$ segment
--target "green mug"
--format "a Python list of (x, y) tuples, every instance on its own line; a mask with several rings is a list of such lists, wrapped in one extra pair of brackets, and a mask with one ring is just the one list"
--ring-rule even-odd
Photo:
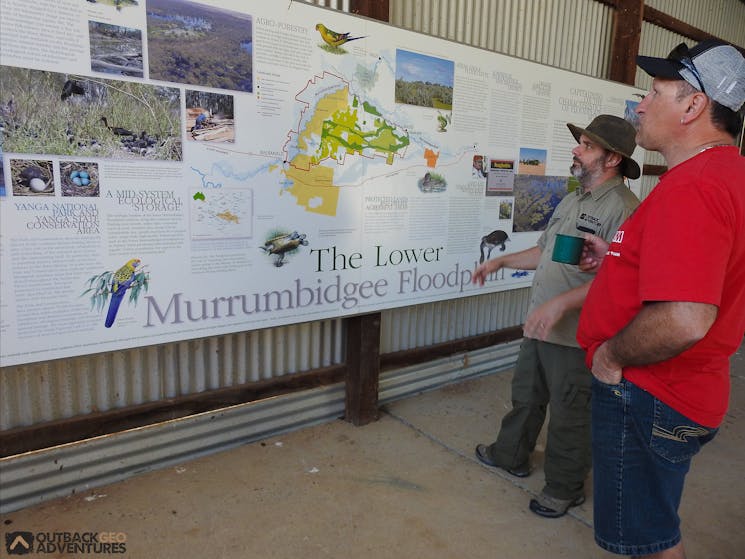
[(560, 234), (556, 234), (555, 242), (552, 254), (552, 260), (556, 262), (577, 265), (580, 261), (585, 238), (568, 235)]

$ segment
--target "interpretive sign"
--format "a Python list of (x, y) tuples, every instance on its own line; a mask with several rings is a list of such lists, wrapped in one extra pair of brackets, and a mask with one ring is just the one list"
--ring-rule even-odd
[(496, 273), (482, 289), (471, 285), (472, 270), (483, 259), (533, 246), (557, 202), (573, 187), (569, 172), (574, 141), (565, 123), (588, 124), (599, 112), (622, 116), (632, 106), (636, 89), (481, 50), (300, 2), (148, 0), (0, 0), (0, 122), (2, 129), (0, 188), (0, 365), (4, 366), (374, 311), (526, 286), (533, 276), (520, 270)]

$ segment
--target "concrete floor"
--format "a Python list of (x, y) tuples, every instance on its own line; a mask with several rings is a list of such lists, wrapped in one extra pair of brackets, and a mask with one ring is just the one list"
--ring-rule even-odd
[[(576, 559), (616, 557), (595, 546), (592, 533), (592, 498), (560, 519), (541, 519), (527, 509), (528, 501), (543, 485), (541, 443), (534, 457), (536, 471), (528, 479), (519, 479), (481, 465), (473, 456), (474, 444), (491, 440), (509, 404), (510, 372), (490, 375), (391, 404), (383, 410), (380, 421), (361, 428), (339, 421), (294, 432), (73, 496), (1, 516), (2, 531), (61, 532), (114, 532), (126, 534), (126, 557), (163, 559), (218, 558), (403, 558)], [(735, 559), (745, 557), (745, 355), (742, 348), (734, 359), (730, 412), (717, 438), (694, 461), (681, 508), (685, 544), (689, 559)], [(0, 546), (0, 558), (5, 554), (4, 537)], [(50, 554), (45, 557), (72, 557)]]

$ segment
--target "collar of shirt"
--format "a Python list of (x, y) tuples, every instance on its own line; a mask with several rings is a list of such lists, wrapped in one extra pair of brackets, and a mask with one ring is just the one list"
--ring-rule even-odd
[(620, 185), (624, 185), (623, 178), (619, 176), (616, 176), (602, 183), (591, 191), (586, 191), (580, 187), (575, 190), (575, 194), (580, 197), (586, 197), (591, 196), (593, 200), (597, 201), (606, 195), (615, 188)]

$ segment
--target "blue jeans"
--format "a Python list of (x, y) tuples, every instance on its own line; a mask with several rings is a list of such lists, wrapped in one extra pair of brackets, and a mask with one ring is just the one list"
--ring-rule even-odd
[(656, 553), (674, 546), (681, 540), (678, 511), (685, 479), (692, 458), (702, 446), (716, 435), (717, 429), (700, 426), (625, 379), (616, 385), (607, 385), (593, 378), (592, 391), (592, 430), (595, 539), (599, 546), (611, 552), (626, 555), (644, 555)]

